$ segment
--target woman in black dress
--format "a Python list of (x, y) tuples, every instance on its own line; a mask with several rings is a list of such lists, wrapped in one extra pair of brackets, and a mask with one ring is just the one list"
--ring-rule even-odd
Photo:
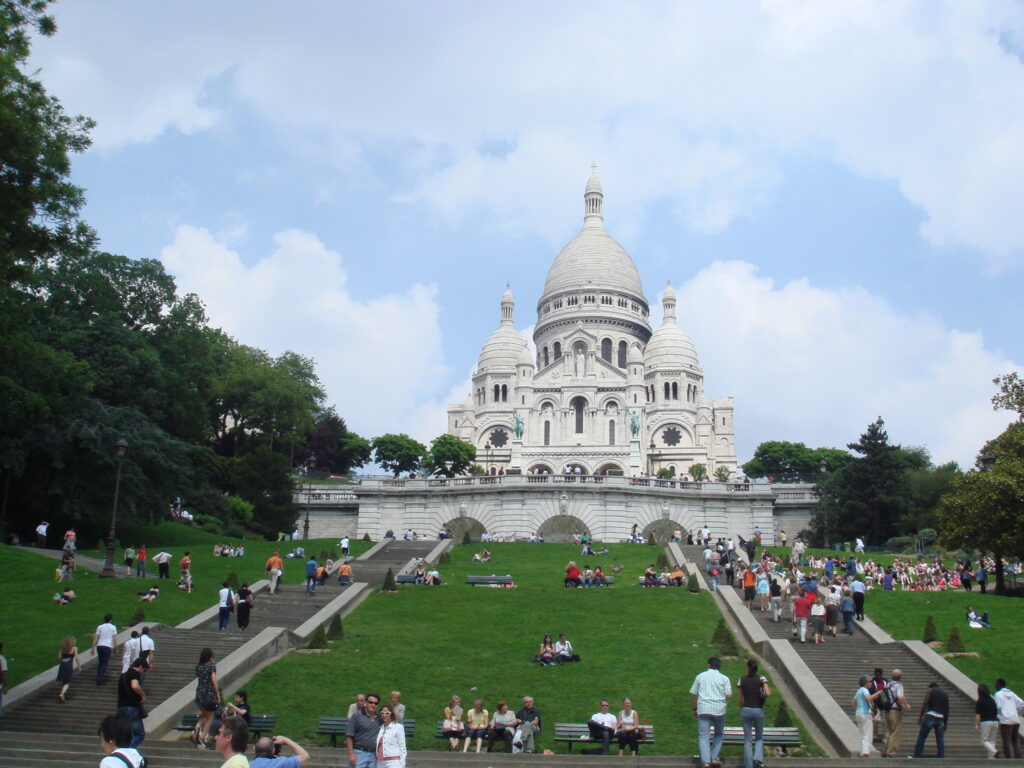
[(243, 583), (237, 594), (237, 607), (236, 611), (238, 628), (244, 630), (249, 624), (250, 618), (250, 614), (253, 604), (253, 593), (249, 588), (248, 581)]
[(75, 636), (69, 635), (63, 641), (59, 654), (59, 663), (56, 681), (61, 685), (58, 695), (58, 699), (61, 703), (65, 703), (65, 695), (72, 681), (75, 669), (81, 669)]

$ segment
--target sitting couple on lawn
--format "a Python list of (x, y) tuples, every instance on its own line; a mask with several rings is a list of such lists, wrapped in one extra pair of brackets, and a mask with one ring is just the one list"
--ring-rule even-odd
[(589, 565), (584, 565), (582, 572), (575, 561), (570, 561), (565, 570), (564, 587), (573, 587), (608, 586), (604, 573), (603, 568), (599, 565), (592, 570)]
[(579, 655), (574, 652), (571, 644), (564, 633), (560, 633), (558, 642), (553, 642), (550, 634), (546, 635), (540, 646), (538, 654), (533, 660), (539, 661), (543, 666), (560, 665), (567, 662), (580, 661)]

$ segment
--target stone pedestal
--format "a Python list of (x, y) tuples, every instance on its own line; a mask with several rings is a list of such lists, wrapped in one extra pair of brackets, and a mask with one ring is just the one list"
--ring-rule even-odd
[(519, 470), (521, 473), (522, 467), (521, 459), (522, 445), (522, 439), (514, 439), (512, 442), (510, 459), (509, 464), (509, 469)]
[(630, 460), (629, 472), (630, 476), (637, 477), (643, 475), (643, 463), (640, 445), (640, 441), (634, 438), (630, 440)]

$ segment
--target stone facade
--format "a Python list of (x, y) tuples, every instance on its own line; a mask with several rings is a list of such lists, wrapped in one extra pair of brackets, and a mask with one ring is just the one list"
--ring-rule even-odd
[(694, 464), (703, 464), (709, 478), (736, 479), (732, 398), (712, 400), (705, 393), (695, 345), (677, 324), (675, 290), (668, 284), (662, 295), (664, 322), (653, 334), (649, 321), (649, 308), (636, 267), (629, 255), (605, 230), (602, 212), (603, 192), (595, 171), (586, 185), (584, 222), (580, 234), (564, 247), (552, 263), (538, 308), (534, 334), (535, 356), (514, 324), (514, 297), (508, 288), (502, 296), (499, 328), (484, 343), (473, 379), (473, 390), (463, 403), (448, 406), (448, 432), (476, 446), (477, 460), (491, 474), (559, 474), (649, 476), (664, 468), (674, 477), (688, 479)]

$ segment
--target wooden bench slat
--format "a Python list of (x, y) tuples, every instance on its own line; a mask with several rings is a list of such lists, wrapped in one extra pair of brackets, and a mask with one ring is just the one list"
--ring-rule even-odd
[[(567, 743), (569, 752), (571, 752), (573, 743), (593, 744), (598, 742), (591, 738), (589, 728), (586, 723), (555, 723), (553, 742)], [(642, 724), (647, 733), (643, 739), (638, 739), (638, 744), (655, 744), (654, 733), (654, 726), (650, 724)]]
[[(344, 737), (346, 733), (349, 718), (345, 717), (324, 716), (320, 718), (319, 726), (316, 733), (319, 735), (326, 735), (330, 737), (332, 747), (337, 747), (337, 739), (339, 736)], [(405, 731), (407, 739), (410, 739), (415, 735), (416, 719), (407, 719), (402, 721)]]

